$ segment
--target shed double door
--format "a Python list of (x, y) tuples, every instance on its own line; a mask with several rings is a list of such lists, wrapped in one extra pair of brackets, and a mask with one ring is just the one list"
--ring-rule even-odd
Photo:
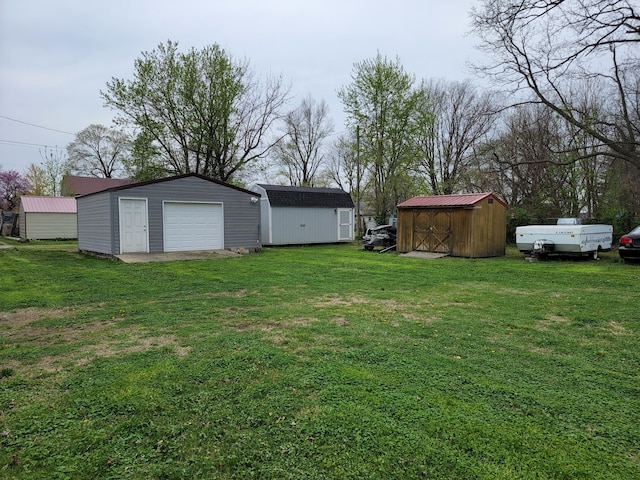
[(430, 210), (415, 210), (413, 221), (413, 241), (412, 250), (442, 253), (451, 253), (451, 214), (447, 211), (438, 210), (434, 211)]

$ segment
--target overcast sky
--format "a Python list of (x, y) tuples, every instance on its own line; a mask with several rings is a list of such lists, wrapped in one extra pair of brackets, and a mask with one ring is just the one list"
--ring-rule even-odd
[(256, 74), (279, 74), (292, 86), (293, 108), (306, 95), (328, 102), (337, 133), (344, 129), (344, 115), (336, 91), (351, 82), (354, 63), (375, 57), (378, 52), (392, 59), (398, 57), (405, 70), (420, 79), (438, 78), (461, 80), (471, 77), (467, 65), (477, 53), (473, 47), (476, 40), (470, 35), (469, 13), (476, 0), (114, 0), (0, 0), (0, 167), (4, 170), (17, 170), (23, 173), (30, 163), (40, 164), (45, 147), (64, 149), (78, 131), (97, 123), (110, 126), (115, 112), (105, 108), (99, 94), (112, 77), (131, 79), (135, 60), (145, 51), (150, 51), (168, 40), (177, 41), (183, 51), (217, 43), (234, 58), (247, 58)]

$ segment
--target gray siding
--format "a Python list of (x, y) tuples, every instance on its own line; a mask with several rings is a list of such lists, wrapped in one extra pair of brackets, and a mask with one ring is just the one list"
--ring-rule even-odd
[[(117, 189), (85, 197), (78, 198), (78, 211), (86, 203), (98, 203), (109, 213), (109, 219), (106, 223), (104, 211), (95, 209), (94, 213), (100, 216), (91, 225), (95, 229), (98, 222), (105, 222), (98, 233), (83, 227), (79, 233), (79, 249), (114, 254), (120, 254), (119, 198), (147, 198), (148, 212), (148, 224), (149, 252), (163, 252), (163, 202), (168, 201), (191, 202), (214, 202), (223, 204), (224, 222), (224, 249), (238, 248), (255, 249), (261, 247), (260, 230), (260, 203), (251, 203), (253, 194), (193, 176), (187, 176), (178, 178)], [(86, 245), (93, 248), (80, 248), (80, 236), (87, 237)], [(109, 243), (109, 252), (95, 248), (103, 248)], [(82, 217), (82, 222), (87, 220), (88, 215)]]
[(108, 193), (99, 193), (86, 197), (79, 197), (77, 200), (77, 208), (78, 248), (82, 251), (88, 251), (107, 254), (114, 254), (111, 232), (111, 223), (112, 215), (109, 206), (110, 197)]

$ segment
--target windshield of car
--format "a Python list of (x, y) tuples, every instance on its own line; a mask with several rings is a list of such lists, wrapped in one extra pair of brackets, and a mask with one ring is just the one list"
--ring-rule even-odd
[(630, 233), (631, 234), (640, 234), (640, 226), (637, 226), (637, 227), (633, 229)]

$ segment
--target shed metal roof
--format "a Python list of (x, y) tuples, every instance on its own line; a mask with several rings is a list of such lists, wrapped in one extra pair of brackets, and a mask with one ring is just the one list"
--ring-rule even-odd
[(21, 196), (21, 202), (22, 210), (26, 213), (77, 213), (76, 199), (73, 197), (27, 196)]
[(266, 191), (271, 207), (309, 207), (332, 208), (353, 208), (354, 204), (350, 194), (339, 188), (328, 188), (285, 186), (262, 184), (257, 185)]
[(417, 196), (410, 199), (397, 205), (398, 208), (403, 208), (422, 207), (426, 208), (433, 207), (461, 207), (472, 206), (478, 203), (488, 197), (492, 197), (502, 204), (506, 207), (506, 203), (494, 194), (489, 192), (473, 194), (440, 195), (430, 196)]

